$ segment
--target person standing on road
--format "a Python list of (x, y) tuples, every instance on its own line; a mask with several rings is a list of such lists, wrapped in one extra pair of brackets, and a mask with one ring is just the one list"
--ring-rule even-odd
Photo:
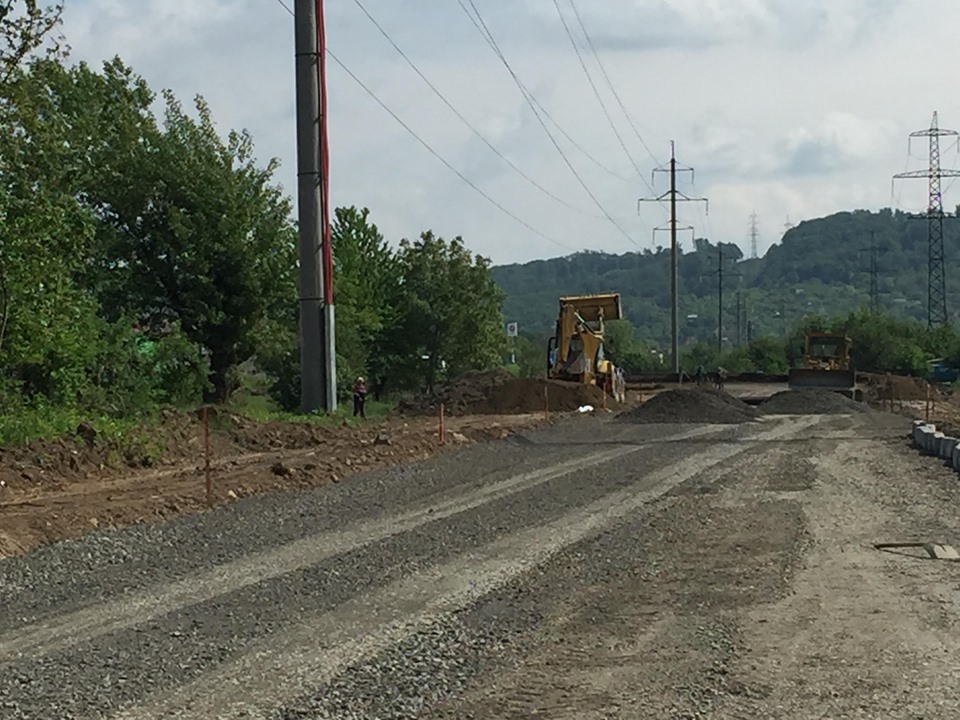
[(363, 376), (357, 378), (353, 386), (353, 396), (354, 406), (353, 417), (359, 416), (365, 419), (365, 400), (367, 391)]
[(726, 370), (722, 367), (718, 367), (716, 375), (716, 390), (723, 391), (727, 374)]

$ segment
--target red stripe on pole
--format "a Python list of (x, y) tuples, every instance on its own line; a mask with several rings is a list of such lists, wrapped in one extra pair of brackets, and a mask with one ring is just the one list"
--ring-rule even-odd
[(321, 158), (321, 195), (322, 199), (321, 218), (323, 288), (324, 304), (333, 305), (333, 264), (331, 238), (329, 195), (329, 171), (328, 126), (327, 120), (328, 110), (326, 84), (326, 51), (325, 28), (323, 0), (316, 0), (318, 44), (319, 101)]

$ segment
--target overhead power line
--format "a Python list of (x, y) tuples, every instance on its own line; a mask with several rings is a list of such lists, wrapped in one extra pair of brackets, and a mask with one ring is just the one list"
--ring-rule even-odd
[[(630, 243), (638, 246), (636, 242), (610, 214), (584, 181), (562, 149), (556, 139), (547, 126), (525, 87), (500, 49), (473, 0), (467, 0), (481, 26), (493, 49), (514, 80), (542, 128), (569, 169), (591, 199), (605, 216)], [(469, 16), (468, 12), (461, 2), (461, 6)]]
[(489, 141), (446, 97), (426, 76), (392, 38), (378, 21), (370, 13), (360, 0), (353, 0), (358, 7), (404, 60), (444, 104), (494, 153), (519, 175), (536, 188), (560, 204), (581, 214), (595, 218), (606, 219), (601, 215), (589, 212), (562, 199), (539, 183), (520, 168)]
[(327, 54), (368, 94), (428, 151), (463, 181), (502, 212), (537, 235), (548, 241), (566, 249), (576, 252), (576, 248), (567, 245), (547, 235), (519, 217), (488, 194), (467, 177), (424, 140), (391, 109), (344, 64), (333, 52), (328, 49)]
[[(562, 11), (558, 0), (553, 0), (554, 5), (569, 40), (574, 50), (581, 67), (606, 118), (623, 151), (639, 177), (643, 178), (643, 173), (624, 142), (600, 93), (589, 71), (569, 25)], [(648, 185), (648, 189), (652, 192), (652, 187)]]
[[(429, 152), (464, 182), (502, 212), (538, 236), (550, 242), (573, 252), (578, 250), (549, 236), (527, 222), (508, 209), (478, 186), (448, 161), (422, 138), (388, 106), (363, 82), (327, 47), (326, 52), (329, 57), (399, 124), (411, 135)], [(294, 16), (292, 9), (282, 0), (276, 0), (290, 15)]]
[[(633, 185), (634, 181), (611, 169), (587, 150), (571, 136), (547, 110), (531, 91), (515, 76), (515, 81), (519, 84), (521, 91), (529, 100), (535, 104), (540, 112), (568, 142), (596, 166), (611, 176), (625, 183)], [(502, 59), (499, 48), (478, 20), (473, 16), (463, 0), (457, 0), (458, 4), (490, 48)]]
[(575, 0), (569, 0), (571, 7), (572, 7), (580, 28), (595, 58), (607, 85), (613, 94), (635, 135), (650, 157), (654, 160), (655, 164), (660, 165), (659, 161), (645, 141), (610, 78), (583, 21)]

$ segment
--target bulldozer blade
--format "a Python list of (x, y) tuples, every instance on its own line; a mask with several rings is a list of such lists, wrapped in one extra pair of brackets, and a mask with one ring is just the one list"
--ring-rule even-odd
[(854, 399), (858, 399), (859, 394), (856, 384), (856, 373), (851, 370), (829, 370), (802, 368), (790, 369), (788, 380), (790, 389), (798, 390), (805, 389), (820, 389), (840, 392)]

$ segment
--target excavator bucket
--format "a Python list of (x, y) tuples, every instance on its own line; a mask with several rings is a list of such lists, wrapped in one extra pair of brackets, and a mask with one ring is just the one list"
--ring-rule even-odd
[(560, 297), (560, 306), (572, 305), (584, 321), (592, 323), (597, 321), (602, 313), (603, 321), (618, 320), (623, 317), (621, 302), (619, 293), (607, 293), (576, 296)]

